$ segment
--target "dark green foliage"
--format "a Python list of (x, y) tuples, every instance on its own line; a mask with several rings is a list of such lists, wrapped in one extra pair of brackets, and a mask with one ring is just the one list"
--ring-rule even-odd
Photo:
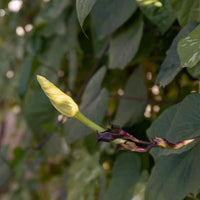
[(139, 118), (143, 117), (143, 115), (145, 108), (146, 102), (145, 102), (140, 99), (146, 99), (147, 97), (145, 82), (145, 79), (144, 81), (145, 76), (143, 66), (139, 66), (134, 72), (128, 80), (124, 91), (124, 95), (131, 97), (139, 98), (137, 99), (139, 100), (132, 104), (132, 101), (128, 101), (124, 99), (119, 100), (119, 104), (115, 118), (113, 123), (122, 126), (126, 124), (126, 123), (133, 124), (138, 121)]
[[(200, 64), (200, 5), (199, 0), (51, 0), (19, 1), (23, 5), (14, 13), (12, 6), (14, 1), (0, 0), (0, 143), (0, 199), (5, 200), (53, 200), (58, 199), (83, 200), (165, 200), (200, 199), (200, 143), (196, 141), (179, 149), (170, 149), (154, 148), (147, 153), (125, 152), (117, 152), (117, 144), (100, 142), (96, 144), (97, 134), (92, 131), (75, 119), (62, 117), (54, 108), (39, 86), (36, 80), (36, 74), (43, 75), (63, 91), (70, 95), (77, 103), (81, 112), (96, 123), (105, 128), (109, 129), (109, 121), (120, 126), (130, 134), (123, 136), (128, 144), (133, 136), (143, 140), (154, 142), (155, 136), (166, 139), (172, 143), (200, 136), (200, 96), (199, 92)], [(115, 140), (117, 134), (110, 135), (111, 139), (105, 136), (102, 140)], [(145, 144), (138, 143), (139, 148), (146, 148)]]
[(128, 152), (120, 154), (116, 160), (115, 164), (113, 167), (112, 178), (109, 184), (108, 189), (106, 193), (103, 198), (103, 199), (108, 200), (113, 198), (114, 196), (116, 200), (129, 200), (134, 194), (134, 193), (133, 189), (137, 182), (141, 173), (141, 164), (140, 157), (135, 153), (136, 154)]

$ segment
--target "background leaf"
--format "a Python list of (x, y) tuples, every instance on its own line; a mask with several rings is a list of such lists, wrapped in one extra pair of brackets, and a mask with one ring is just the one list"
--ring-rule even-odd
[[(128, 80), (124, 91), (124, 96), (133, 97), (137, 99), (135, 101), (132, 101), (124, 99), (120, 99), (119, 104), (117, 111), (116, 116), (113, 123), (122, 126), (129, 122), (132, 124), (136, 122), (143, 115), (146, 103), (147, 102), (142, 101), (142, 99), (146, 99), (147, 97), (146, 88), (144, 78), (144, 71), (143, 66), (138, 66), (132, 74)], [(139, 100), (137, 100), (138, 97)]]
[(197, 21), (195, 22), (200, 22), (200, 16), (199, 14), (200, 4), (199, 0), (191, 0), (193, 1), (184, 0), (178, 1), (180, 0), (170, 0), (172, 6), (176, 12), (177, 17), (180, 25), (183, 26), (191, 22)]
[(29, 82), (31, 77), (37, 68), (38, 66), (38, 62), (37, 58), (33, 55), (28, 55), (30, 56), (27, 56), (21, 68), (21, 71), (19, 81), (18, 92), (19, 96), (23, 96), (27, 87), (28, 82)]
[(31, 96), (29, 96), (28, 102), (25, 108), (25, 113), (27, 122), (31, 128), (35, 131), (37, 131), (41, 130), (42, 125), (48, 122), (53, 120), (55, 115), (55, 110), (51, 104), (49, 100), (46, 96), (41, 89), (40, 90), (36, 90)]
[(139, 16), (131, 25), (124, 30), (119, 32), (111, 39), (109, 53), (109, 68), (113, 69), (116, 68), (120, 68), (122, 69), (133, 59), (139, 48), (141, 37), (142, 39), (143, 29), (143, 23), (142, 16)]
[(148, 179), (148, 173), (147, 171), (143, 171), (140, 176), (138, 181), (137, 182), (134, 186), (133, 196), (131, 200), (145, 200), (145, 192), (146, 186)]
[(94, 29), (98, 39), (102, 39), (106, 36), (112, 33), (117, 29), (125, 22), (128, 20), (135, 11), (137, 9), (137, 5), (135, 1), (133, 0), (122, 0), (124, 1), (118, 0), (113, 1), (111, 0), (98, 0), (93, 9), (91, 15), (92, 13), (92, 20)]
[(58, 36), (49, 43), (48, 44), (47, 51), (43, 52), (39, 55), (39, 59), (45, 66), (55, 68), (53, 69), (58, 69), (60, 67), (61, 59), (64, 55), (68, 47), (67, 43), (64, 43), (64, 46), (62, 42), (66, 40), (66, 36)]
[(103, 176), (103, 169), (99, 164), (99, 154), (97, 153), (93, 155), (89, 155), (86, 150), (80, 150), (77, 152), (77, 156), (70, 168), (69, 171), (68, 182), (68, 186), (69, 192), (67, 198), (70, 200), (84, 199), (86, 195), (88, 200), (93, 200), (93, 199), (95, 192), (95, 185), (94, 183), (99, 181), (101, 180), (101, 176)]
[(73, 89), (77, 74), (77, 56), (75, 51), (70, 51), (69, 54), (69, 74), (70, 72), (69, 81), (69, 88), (72, 89)]
[(114, 196), (116, 200), (128, 200), (132, 198), (130, 197), (133, 197), (134, 186), (139, 178), (140, 177), (141, 163), (140, 157), (137, 154), (129, 152), (127, 152), (119, 155), (114, 165), (112, 174), (112, 178), (109, 184), (108, 189), (105, 194), (105, 195), (102, 200), (111, 200)]
[(71, 90), (74, 88), (75, 81), (77, 77), (78, 65), (78, 58), (77, 54), (80, 50), (80, 47), (78, 42), (78, 38), (77, 34), (78, 34), (77, 20), (75, 11), (73, 11), (70, 17), (67, 25), (68, 29), (67, 34), (68, 34), (67, 43), (68, 51), (69, 69), (69, 78), (68, 83), (70, 91)]

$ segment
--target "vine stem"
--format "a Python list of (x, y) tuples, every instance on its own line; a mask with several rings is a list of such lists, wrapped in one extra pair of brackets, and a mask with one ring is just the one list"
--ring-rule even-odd
[(105, 129), (101, 127), (100, 126), (89, 119), (79, 111), (75, 116), (75, 118), (84, 124), (91, 129), (95, 131), (98, 131), (100, 133), (104, 131), (105, 131)]

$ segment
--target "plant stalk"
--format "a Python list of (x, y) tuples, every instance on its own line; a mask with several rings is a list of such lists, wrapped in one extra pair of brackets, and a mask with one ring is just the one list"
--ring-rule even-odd
[(85, 116), (79, 111), (74, 117), (84, 124), (91, 129), (95, 131), (99, 131), (98, 132), (100, 135), (103, 131), (107, 130), (103, 128), (92, 121)]

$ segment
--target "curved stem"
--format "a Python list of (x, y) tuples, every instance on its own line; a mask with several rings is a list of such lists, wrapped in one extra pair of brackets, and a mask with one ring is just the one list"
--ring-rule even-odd
[(95, 131), (98, 131), (100, 133), (106, 130), (106, 129), (103, 128), (89, 119), (85, 116), (79, 111), (74, 117), (84, 124), (91, 129)]

